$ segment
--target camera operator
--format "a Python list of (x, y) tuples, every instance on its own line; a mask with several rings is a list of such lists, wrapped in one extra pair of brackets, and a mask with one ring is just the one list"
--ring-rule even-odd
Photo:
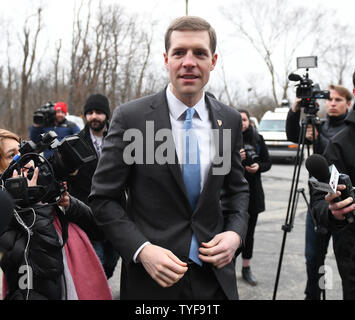
[[(326, 119), (322, 119), (319, 123), (316, 123), (313, 129), (311, 124), (307, 125), (306, 137), (305, 143), (309, 145), (313, 143), (313, 149), (314, 153), (322, 154), (331, 138), (345, 127), (345, 119), (348, 113), (348, 108), (350, 107), (352, 96), (348, 89), (342, 86), (336, 85), (329, 85), (330, 98), (325, 101), (326, 111)], [(320, 300), (320, 293), (318, 283), (319, 274), (318, 273), (318, 266), (323, 265), (330, 237), (330, 232), (321, 236), (316, 233), (314, 223), (309, 211), (307, 212), (306, 223), (306, 246), (305, 251), (307, 274), (307, 283), (305, 291), (306, 296), (305, 299), (316, 300)], [(288, 140), (298, 143), (300, 131), (300, 122), (301, 114), (300, 101), (302, 100), (297, 98), (291, 109), (289, 111), (286, 122), (286, 132)], [(313, 200), (311, 192), (310, 209), (313, 205)], [(317, 242), (321, 245), (319, 247), (325, 250), (318, 250)], [(313, 138), (313, 130), (315, 133)]]
[[(50, 131), (54, 131), (57, 135), (60, 142), (64, 137), (78, 133), (80, 130), (78, 126), (74, 123), (66, 119), (67, 111), (67, 107), (66, 103), (62, 102), (57, 102), (54, 106), (55, 116), (53, 113), (53, 118), (49, 117), (48, 121), (44, 121), (39, 123), (34, 122), (30, 128), (30, 139), (37, 144), (40, 140), (40, 135)], [(53, 150), (45, 150), (44, 153), (45, 158), (49, 158), (53, 154)], [(52, 112), (50, 110), (46, 112)]]
[[(3, 297), (8, 300), (44, 300), (113, 299), (105, 275), (97, 256), (85, 232), (92, 237), (103, 237), (93, 219), (91, 209), (79, 200), (69, 195), (68, 191), (63, 191), (57, 203), (44, 203), (40, 202), (30, 205), (16, 205), (16, 212), (9, 225), (0, 237), (0, 245), (3, 255), (0, 265), (4, 273), (3, 282)], [(0, 171), (2, 183), (6, 186), (5, 171), (13, 159), (19, 152), (19, 137), (15, 134), (6, 130), (0, 129), (0, 162), (2, 166)], [(39, 170), (37, 166), (34, 170), (29, 163), (21, 167), (20, 172), (15, 171), (8, 173), (12, 179), (19, 178), (19, 173), (27, 182), (28, 187), (39, 187)], [(23, 266), (26, 270), (27, 283), (23, 283)], [(44, 185), (46, 190), (50, 189), (51, 185)], [(31, 168), (33, 173), (30, 178)]]
[[(323, 220), (331, 232), (333, 240), (333, 247), (340, 276), (342, 280), (343, 294), (343, 299), (348, 300), (355, 300), (355, 223), (348, 223), (345, 219), (344, 215), (352, 211), (354, 214), (355, 206), (351, 197), (339, 202), (333, 200), (338, 197), (345, 188), (345, 185), (338, 185), (338, 190), (336, 194), (327, 194), (324, 202), (324, 192), (314, 192), (314, 211), (318, 218)], [(331, 138), (324, 154), (329, 164), (334, 164), (339, 172), (346, 174), (350, 177), (353, 186), (355, 183), (355, 164), (354, 160), (355, 156), (354, 147), (355, 149), (355, 103), (345, 121), (345, 128), (335, 136)], [(353, 84), (354, 86), (353, 93), (355, 97), (355, 71), (353, 77)]]
[[(108, 98), (100, 94), (94, 94), (89, 96), (84, 106), (84, 114), (86, 122), (84, 129), (80, 131), (78, 135), (82, 138), (97, 156), (98, 157), (94, 160), (81, 167), (75, 175), (71, 175), (68, 180), (68, 186), (71, 194), (85, 203), (88, 204), (88, 197), (91, 191), (92, 179), (97, 166), (99, 157), (100, 157), (104, 138), (106, 136), (109, 124), (110, 111)], [(107, 279), (111, 278), (118, 261), (119, 255), (110, 242), (106, 241), (92, 241), (93, 246), (103, 266)]]
[(242, 122), (243, 142), (244, 148), (240, 150), (241, 159), (245, 169), (245, 173), (244, 175), (249, 184), (250, 200), (248, 210), (249, 215), (248, 228), (244, 245), (242, 249), (242, 278), (248, 283), (253, 286), (257, 285), (257, 282), (251, 271), (250, 264), (253, 252), (254, 238), (254, 234), (258, 216), (259, 213), (265, 211), (265, 200), (261, 177), (261, 173), (270, 170), (272, 164), (269, 155), (268, 150), (263, 138), (251, 124), (249, 111), (245, 110), (239, 110), (242, 118)]

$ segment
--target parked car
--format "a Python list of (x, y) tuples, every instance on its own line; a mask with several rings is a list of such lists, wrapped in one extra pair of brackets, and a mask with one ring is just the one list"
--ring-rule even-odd
[(268, 148), (270, 156), (272, 160), (285, 160), (294, 162), (296, 157), (298, 148), (299, 145), (287, 140), (286, 132), (285, 130), (286, 120), (289, 108), (287, 106), (282, 108), (277, 108), (273, 111), (267, 111), (263, 116), (260, 122), (259, 126), (258, 131), (263, 137)]
[(81, 117), (73, 115), (67, 114), (66, 117), (67, 120), (75, 123), (80, 129), (81, 130), (83, 129), (85, 125), (83, 119)]
[(254, 123), (255, 128), (258, 129), (259, 125), (259, 123), (256, 117), (251, 116), (250, 119), (252, 123), (253, 125)]

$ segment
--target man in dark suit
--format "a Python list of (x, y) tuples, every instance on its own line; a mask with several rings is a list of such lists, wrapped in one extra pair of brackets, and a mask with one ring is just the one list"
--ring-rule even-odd
[[(123, 259), (121, 278), (121, 299), (238, 299), (235, 269), (235, 254), (247, 232), (249, 194), (239, 153), (242, 145), (241, 117), (239, 112), (204, 94), (204, 88), (217, 61), (215, 32), (208, 22), (198, 17), (187, 16), (173, 20), (166, 33), (164, 59), (171, 83), (160, 93), (133, 101), (116, 108), (93, 181), (92, 190), (89, 200), (97, 222), (107, 237), (118, 249)], [(121, 206), (117, 196), (124, 190), (127, 195), (126, 207)]]

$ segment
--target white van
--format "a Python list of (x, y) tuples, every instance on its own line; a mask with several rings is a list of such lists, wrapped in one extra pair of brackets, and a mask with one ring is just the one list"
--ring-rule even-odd
[(263, 116), (260, 122), (259, 126), (258, 131), (263, 137), (268, 148), (271, 159), (293, 160), (292, 161), (296, 158), (298, 148), (298, 144), (296, 144), (287, 140), (286, 131), (286, 120), (289, 109), (287, 106), (282, 108), (277, 108), (273, 111), (267, 111)]

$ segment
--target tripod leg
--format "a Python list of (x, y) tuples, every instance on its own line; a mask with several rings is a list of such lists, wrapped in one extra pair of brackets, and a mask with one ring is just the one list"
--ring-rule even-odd
[(292, 231), (295, 212), (297, 194), (297, 190), (299, 179), (301, 166), (304, 152), (305, 138), (307, 127), (308, 122), (303, 120), (298, 143), (299, 147), (297, 153), (294, 168), (292, 181), (291, 188), (287, 210), (285, 224), (281, 227), (284, 232), (281, 248), (274, 289), (273, 296), (273, 300), (275, 300), (277, 292), (282, 263), (287, 233)]

